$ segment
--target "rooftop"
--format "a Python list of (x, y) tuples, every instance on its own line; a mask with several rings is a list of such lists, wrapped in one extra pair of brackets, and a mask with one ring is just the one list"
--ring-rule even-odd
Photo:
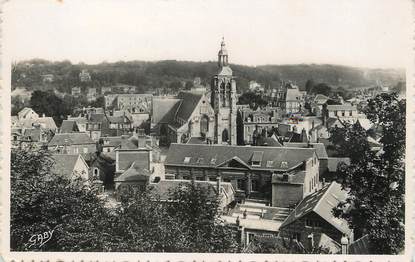
[(49, 143), (48, 146), (55, 146), (74, 145), (91, 144), (95, 144), (95, 142), (85, 133), (59, 133), (54, 135), (54, 136)]
[[(72, 176), (72, 173), (78, 160), (78, 159), (82, 159), (82, 156), (78, 154), (56, 154), (52, 155), (52, 157), (55, 162), (52, 168), (52, 172), (56, 174), (63, 175), (68, 177)], [(86, 164), (84, 160), (85, 166)]]
[(306, 160), (314, 156), (316, 150), (312, 148), (293, 148), (281, 147), (259, 146), (241, 146), (189, 144), (178, 144), (172, 143), (168, 152), (165, 165), (194, 166), (215, 167), (225, 166), (231, 162), (237, 162), (245, 168), (256, 169), (262, 169), (281, 171), (286, 171), (294, 168), (302, 164)]
[(334, 217), (332, 212), (333, 208), (337, 206), (340, 202), (345, 200), (347, 196), (347, 193), (341, 189), (341, 185), (335, 182), (330, 183), (332, 184), (327, 185), (320, 190), (306, 197), (300, 202), (283, 223), (281, 227), (287, 226), (297, 220), (312, 212), (316, 213), (318, 215), (334, 227), (343, 233), (348, 235), (352, 232), (346, 221), (342, 219)]

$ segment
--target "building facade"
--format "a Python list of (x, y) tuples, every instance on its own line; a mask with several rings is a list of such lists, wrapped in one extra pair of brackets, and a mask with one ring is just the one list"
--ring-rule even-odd
[[(315, 149), (307, 148), (290, 148), (250, 146), (250, 147), (222, 145), (171, 144), (165, 163), (166, 174), (172, 174), (178, 179), (216, 181), (219, 175), (222, 181), (231, 183), (236, 191), (236, 198), (239, 202), (252, 197), (266, 200), (274, 206), (287, 207), (291, 205), (295, 202), (299, 202), (302, 198), (318, 189), (319, 173), (319, 165)], [(294, 185), (299, 187), (294, 197), (290, 198), (275, 198), (290, 190)], [(289, 178), (285, 181), (272, 181), (274, 175), (281, 175), (282, 179)], [(313, 181), (312, 187), (309, 181)]]

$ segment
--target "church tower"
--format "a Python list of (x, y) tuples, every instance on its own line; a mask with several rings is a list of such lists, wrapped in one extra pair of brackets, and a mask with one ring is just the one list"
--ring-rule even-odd
[(218, 73), (213, 76), (211, 84), (211, 103), (214, 110), (215, 116), (214, 144), (225, 144), (236, 145), (236, 141), (237, 137), (236, 132), (236, 83), (232, 73), (232, 71), (228, 64), (228, 54), (224, 40), (222, 38), (221, 47), (218, 53)]

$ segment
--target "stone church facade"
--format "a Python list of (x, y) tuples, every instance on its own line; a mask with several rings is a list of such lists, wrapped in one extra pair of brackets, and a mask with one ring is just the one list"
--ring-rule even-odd
[(221, 48), (218, 53), (218, 60), (219, 72), (212, 78), (211, 87), (211, 105), (214, 110), (215, 118), (214, 143), (217, 144), (225, 144), (236, 145), (237, 140), (236, 129), (236, 117), (237, 113), (236, 102), (236, 82), (232, 70), (229, 66), (228, 61), (228, 53), (226, 49), (224, 39), (221, 43)]
[(213, 76), (210, 93), (210, 103), (206, 92), (181, 92), (175, 97), (153, 97), (152, 103), (151, 120), (152, 131), (159, 136), (161, 144), (180, 143), (187, 143), (192, 139), (198, 140), (198, 143), (207, 143), (236, 145), (237, 141), (236, 126), (236, 117), (237, 113), (236, 102), (236, 82), (228, 63), (228, 55), (223, 39), (218, 55), (218, 73)]

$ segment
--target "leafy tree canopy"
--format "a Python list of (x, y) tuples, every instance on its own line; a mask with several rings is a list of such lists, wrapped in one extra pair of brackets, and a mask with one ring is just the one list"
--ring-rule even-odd
[[(219, 202), (217, 197), (212, 196), (209, 189), (203, 188), (195, 184), (184, 184), (172, 192), (172, 201), (164, 202), (150, 190), (124, 197), (119, 205), (111, 208), (105, 206), (105, 202), (89, 190), (82, 187), (77, 179), (71, 180), (58, 174), (53, 174), (52, 170), (53, 160), (47, 151), (27, 151), (13, 148), (11, 158), (11, 249), (17, 251), (35, 250), (50, 251), (88, 251), (171, 252), (235, 252), (239, 249), (236, 239), (236, 232), (222, 223), (218, 213)], [(31, 246), (29, 241), (33, 235), (39, 234), (54, 230), (51, 240), (42, 246)]]
[(405, 186), (405, 137), (406, 133), (405, 108), (406, 100), (399, 100), (397, 94), (381, 94), (370, 100), (364, 111), (367, 116), (375, 125), (375, 129), (380, 135), (380, 141), (384, 147), (378, 152), (371, 151), (367, 138), (367, 133), (358, 123), (353, 125), (345, 123), (345, 127), (336, 127), (331, 130), (331, 140), (340, 155), (350, 157), (352, 163), (348, 166), (340, 165), (340, 175), (342, 186), (349, 192), (349, 196), (345, 202), (340, 204), (335, 211), (336, 215), (345, 218), (354, 230), (357, 237), (368, 233), (372, 243), (370, 252), (382, 254), (397, 254), (404, 248)]

